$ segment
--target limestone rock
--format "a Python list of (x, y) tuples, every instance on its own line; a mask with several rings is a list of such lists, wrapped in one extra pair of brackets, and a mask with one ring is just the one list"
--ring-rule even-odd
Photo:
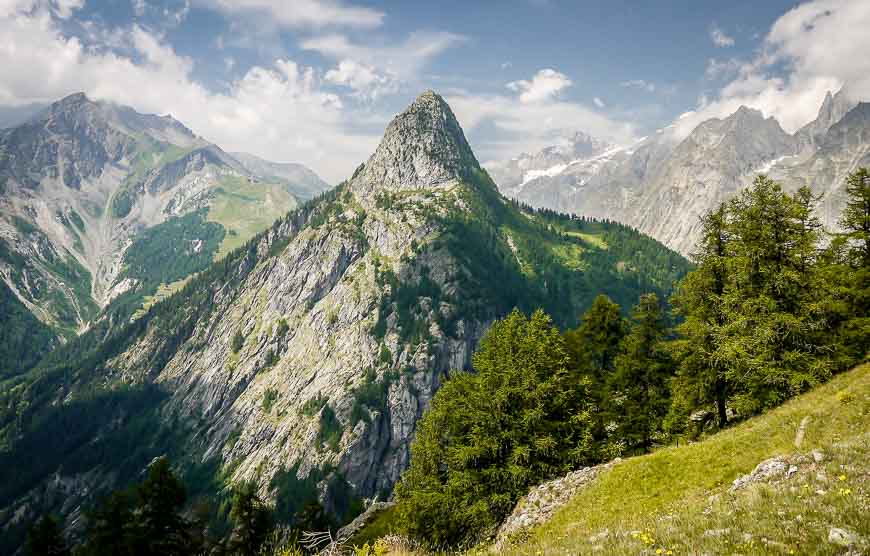
[[(542, 484), (530, 490), (529, 494), (524, 497), (518, 502), (510, 516), (502, 523), (497, 532), (494, 545), (495, 550), (499, 550), (515, 536), (527, 529), (544, 522), (551, 518), (555, 512), (563, 506), (589, 484), (602, 472), (610, 469), (622, 460), (618, 458), (608, 463), (571, 472), (563, 477)], [(607, 537), (608, 532), (604, 531), (598, 535), (600, 539), (591, 542), (597, 542)]]
[(848, 547), (855, 545), (858, 542), (859, 538), (855, 533), (843, 528), (833, 527), (829, 529), (828, 538), (828, 542), (839, 546)]
[(751, 473), (737, 478), (733, 482), (730, 490), (735, 491), (746, 487), (751, 484), (762, 482), (768, 482), (786, 474), (788, 469), (787, 461), (782, 457), (774, 457), (759, 463)]

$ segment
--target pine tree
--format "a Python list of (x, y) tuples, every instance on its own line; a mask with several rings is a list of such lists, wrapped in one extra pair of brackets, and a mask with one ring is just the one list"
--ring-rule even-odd
[(241, 332), (241, 330), (237, 330), (233, 336), (231, 342), (231, 349), (233, 353), (238, 353), (244, 345), (244, 337)]
[(578, 328), (566, 331), (564, 335), (566, 349), (570, 357), (571, 366), (586, 383), (593, 427), (592, 432), (597, 447), (602, 450), (601, 459), (609, 459), (618, 455), (618, 439), (611, 438), (612, 425), (608, 420), (608, 405), (610, 401), (608, 383), (614, 370), (615, 360), (619, 353), (620, 343), (628, 331), (628, 325), (621, 313), (621, 308), (608, 297), (602, 294), (596, 297), (591, 307), (582, 317)]
[(668, 384), (673, 372), (673, 365), (664, 343), (668, 331), (659, 301), (655, 294), (644, 294), (633, 311), (631, 330), (622, 342), (621, 351), (615, 362), (615, 370), (610, 381), (609, 388), (614, 399), (610, 407), (619, 426), (619, 434), (629, 450), (649, 451), (661, 430), (661, 426), (669, 406), (669, 389)]
[(675, 313), (682, 321), (677, 327), (678, 339), (670, 345), (678, 361), (677, 377), (674, 382), (673, 403), (671, 420), (678, 422), (670, 426), (680, 431), (691, 411), (714, 403), (719, 427), (726, 427), (728, 420), (726, 403), (734, 388), (728, 372), (728, 361), (723, 361), (719, 354), (721, 331), (726, 319), (723, 297), (729, 282), (728, 261), (728, 247), (729, 239), (727, 206), (723, 204), (702, 218), (702, 234), (697, 250), (692, 256), (697, 268), (680, 283), (672, 301)]
[(760, 175), (752, 185), (729, 203), (730, 218), (727, 268), (730, 280), (722, 299), (726, 315), (716, 356), (722, 359), (729, 380), (736, 386), (735, 405), (741, 413), (750, 414), (780, 403), (788, 397), (812, 387), (830, 375), (831, 364), (827, 358), (829, 337), (824, 309), (825, 288), (819, 284), (816, 261), (822, 230), (812, 213), (814, 201), (808, 190), (801, 190), (794, 196), (784, 193), (778, 183)]
[(619, 345), (627, 331), (626, 321), (622, 316), (620, 307), (604, 294), (596, 296), (590, 309), (582, 316), (580, 326), (565, 333), (565, 343), (573, 367), (578, 369), (590, 379), (591, 391), (601, 390), (608, 376), (614, 370), (614, 362), (619, 351)]
[(82, 554), (98, 556), (125, 556), (134, 552), (132, 536), (134, 524), (133, 505), (133, 497), (129, 491), (116, 491), (107, 497), (92, 511), (87, 514), (88, 526), (84, 545), (81, 550)]
[(840, 224), (844, 230), (844, 235), (851, 247), (851, 262), (853, 266), (866, 268), (870, 267), (870, 171), (866, 168), (861, 168), (847, 177), (845, 190), (847, 195), (847, 200), (840, 220)]
[(136, 519), (135, 547), (138, 553), (149, 554), (182, 555), (191, 554), (195, 551), (189, 534), (187, 522), (180, 513), (186, 500), (186, 492), (183, 484), (173, 473), (167, 458), (161, 457), (150, 465), (147, 479), (136, 488), (138, 503)]
[(230, 541), (230, 547), (234, 553), (243, 556), (252, 556), (259, 553), (260, 548), (268, 537), (273, 527), (272, 514), (257, 494), (256, 485), (251, 482), (245, 482), (236, 487), (233, 498), (230, 516), (234, 523), (234, 527)]
[(830, 264), (825, 280), (830, 289), (841, 292), (840, 322), (838, 332), (839, 347), (841, 352), (838, 363), (840, 367), (846, 367), (865, 359), (870, 353), (870, 261), (870, 170), (862, 168), (847, 177), (845, 190), (848, 197), (840, 221), (843, 232), (835, 237), (827, 252)]
[(70, 556), (70, 551), (63, 537), (60, 526), (57, 520), (49, 515), (44, 516), (33, 526), (28, 530), (27, 541), (24, 550), (25, 556)]

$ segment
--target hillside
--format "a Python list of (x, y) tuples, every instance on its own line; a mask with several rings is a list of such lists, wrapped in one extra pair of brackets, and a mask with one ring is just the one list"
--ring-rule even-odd
[[(169, 290), (263, 230), (297, 204), (296, 189), (310, 194), (327, 186), (304, 167), (293, 166), (294, 173), (268, 179), (259, 173), (270, 163), (260, 161), (262, 167), (249, 168), (169, 116), (144, 115), (126, 107), (87, 98), (84, 94), (75, 94), (55, 102), (16, 127), (0, 130), (0, 275), (6, 288), (32, 316), (51, 329), (56, 341), (66, 341), (88, 328), (114, 302), (109, 311), (119, 322), (128, 319), (147, 299)], [(20, 328), (26, 322), (6, 314), (0, 315), (1, 325)], [(32, 360), (44, 353), (39, 342), (25, 350), (25, 360)], [(148, 255), (148, 265), (141, 265), (143, 255)]]
[(45, 360), (38, 368), (0, 385), (0, 469), (27, 469), (0, 488), (0, 525), (15, 539), (26, 519), (49, 510), (74, 517), (100, 492), (126, 484), (156, 455), (168, 454), (195, 494), (219, 498), (227, 485), (252, 480), (262, 495), (276, 503), (279, 516), (290, 517), (307, 502), (319, 502), (337, 522), (351, 518), (360, 508), (360, 498), (389, 493), (407, 465), (416, 423), (447, 375), (470, 368), (470, 355), (489, 324), (518, 307), (527, 312), (543, 306), (561, 326), (573, 325), (598, 293), (606, 292), (627, 310), (643, 292), (655, 291), (665, 298), (690, 266), (684, 258), (628, 227), (529, 210), (503, 198), (476, 160), (453, 113), (440, 96), (428, 91), (391, 122), (377, 151), (348, 181), (296, 210), (189, 281), (176, 294), (156, 304), (132, 324), (109, 333), (103, 323)]
[[(776, 409), (698, 442), (660, 449), (651, 454), (622, 460), (604, 469), (543, 524), (515, 532), (495, 551), (500, 554), (716, 554), (725, 553), (778, 554), (844, 554), (849, 544), (855, 555), (870, 548), (870, 524), (868, 480), (870, 473), (870, 365), (863, 365)], [(385, 536), (394, 554), (423, 554), (390, 535), (392, 511), (381, 516), (349, 543), (374, 543), (379, 534)], [(521, 501), (513, 516), (537, 516), (559, 495), (545, 489), (534, 506)], [(487, 545), (470, 552), (484, 554), (491, 552)], [(552, 489), (566, 488), (554, 483)]]

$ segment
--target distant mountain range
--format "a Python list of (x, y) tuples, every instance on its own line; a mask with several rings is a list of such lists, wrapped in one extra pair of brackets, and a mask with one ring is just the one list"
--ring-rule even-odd
[[(74, 94), (42, 109), (17, 126), (0, 130), (0, 287), (2, 296), (20, 311), (30, 312), (60, 340), (71, 337), (91, 325), (113, 302), (124, 307), (125, 318), (160, 296), (177, 289), (183, 281), (269, 225), (296, 205), (298, 199), (307, 199), (326, 189), (328, 185), (303, 165), (271, 163), (246, 154), (228, 154), (171, 117), (141, 114), (128, 107), (88, 99), (84, 94)], [(159, 252), (148, 252), (159, 244)]]
[(756, 174), (764, 173), (781, 182), (790, 191), (807, 184), (821, 198), (819, 214), (827, 228), (835, 228), (843, 203), (842, 187), (845, 176), (858, 167), (870, 165), (870, 105), (853, 100), (846, 88), (834, 95), (828, 92), (816, 119), (793, 134), (786, 133), (773, 117), (765, 118), (760, 111), (742, 107), (727, 118), (704, 121), (683, 139), (676, 136), (672, 126), (628, 146), (614, 146), (579, 133), (565, 145), (550, 147), (533, 154), (524, 154), (512, 160), (490, 164), (487, 168), (504, 194), (535, 206), (617, 221), (633, 226), (686, 255), (692, 251), (699, 234), (699, 217), (749, 184)]

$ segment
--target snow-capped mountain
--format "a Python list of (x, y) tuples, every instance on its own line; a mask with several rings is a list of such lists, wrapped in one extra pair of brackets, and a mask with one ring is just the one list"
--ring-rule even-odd
[(774, 117), (765, 117), (760, 111), (742, 107), (726, 118), (703, 121), (686, 138), (678, 139), (668, 127), (629, 146), (613, 146), (578, 133), (599, 148), (573, 160), (552, 156), (557, 146), (487, 168), (505, 194), (532, 205), (599, 218), (613, 219), (633, 226), (681, 252), (690, 254), (698, 237), (700, 216), (733, 196), (759, 174), (767, 174), (779, 181), (790, 191), (807, 184), (820, 196), (819, 216), (828, 228), (836, 227), (843, 201), (842, 186), (845, 176), (859, 166), (870, 164), (870, 104), (857, 103), (844, 88), (835, 95), (828, 93), (820, 109), (817, 118), (793, 134), (786, 133)]
[(564, 172), (571, 166), (595, 159), (601, 159), (605, 154), (619, 147), (597, 139), (583, 132), (577, 132), (572, 135), (564, 138), (557, 145), (549, 146), (536, 153), (524, 153), (517, 157), (502, 163), (496, 163), (489, 165), (488, 170), (496, 182), (506, 191), (519, 190), (526, 184), (538, 178), (545, 177), (554, 177)]

